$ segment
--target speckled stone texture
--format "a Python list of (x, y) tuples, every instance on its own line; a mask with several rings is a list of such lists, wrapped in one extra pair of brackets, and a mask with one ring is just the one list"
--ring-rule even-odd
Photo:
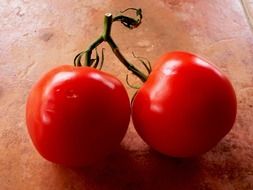
[[(253, 0), (186, 0), (130, 0), (111, 1), (97, 0), (35, 0), (0, 0), (0, 190), (71, 190), (75, 189), (94, 190), (146, 189), (177, 190), (253, 190), (253, 185), (253, 49), (253, 35), (252, 30)], [(138, 29), (130, 31), (118, 24), (114, 25), (112, 35), (127, 58), (137, 64), (132, 55), (133, 50), (137, 55), (146, 57), (152, 62), (165, 52), (175, 50), (184, 50), (196, 53), (210, 60), (216, 65), (229, 77), (235, 88), (238, 99), (238, 113), (235, 125), (231, 132), (214, 148), (209, 152), (198, 158), (179, 160), (163, 156), (149, 149), (136, 133), (131, 123), (127, 134), (122, 143), (122, 147), (96, 168), (72, 169), (53, 164), (43, 159), (35, 150), (28, 136), (25, 124), (25, 101), (30, 88), (40, 75), (55, 66), (62, 64), (72, 64), (74, 56), (83, 49), (101, 33), (104, 13), (109, 12), (115, 13), (128, 7), (142, 7), (144, 15), (143, 23)], [(109, 71), (124, 81), (127, 70), (120, 65), (106, 45), (106, 60), (104, 70)], [(129, 96), (133, 96), (134, 90), (128, 88)], [(138, 82), (134, 78), (130, 78), (131, 82)]]

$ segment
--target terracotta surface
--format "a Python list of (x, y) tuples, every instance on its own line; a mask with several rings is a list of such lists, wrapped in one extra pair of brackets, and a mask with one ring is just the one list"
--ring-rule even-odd
[[(1, 0), (0, 5), (0, 152), (0, 190), (58, 190), (83, 189), (88, 190), (113, 189), (153, 189), (186, 190), (253, 190), (253, 184), (253, 61), (253, 35), (252, 31), (253, 9), (253, 0), (242, 1), (236, 0), (185, 0), (130, 0), (113, 1), (95, 0), (91, 1), (79, 0), (35, 0)], [(25, 123), (25, 101), (32, 84), (38, 79), (40, 75), (56, 65), (64, 64), (71, 64), (75, 55), (84, 48), (102, 32), (103, 13), (110, 11), (115, 13), (128, 7), (142, 7), (144, 14), (143, 24), (137, 29), (130, 32), (119, 24), (113, 25), (113, 35), (123, 52), (129, 60), (135, 61), (131, 54), (133, 50), (137, 55), (146, 57), (152, 62), (165, 51), (184, 50), (194, 52), (210, 60), (229, 76), (236, 90), (238, 98), (238, 114), (234, 128), (225, 139), (209, 152), (199, 158), (179, 160), (162, 156), (152, 151), (148, 147), (139, 137), (131, 124), (127, 134), (122, 144), (122, 148), (112, 155), (106, 161), (96, 168), (72, 169), (53, 164), (43, 159), (35, 150), (27, 134)], [(123, 81), (127, 72), (113, 56), (107, 46), (105, 69), (116, 75)], [(133, 96), (134, 90), (128, 88), (129, 96)], [(137, 81), (131, 78), (132, 83)]]

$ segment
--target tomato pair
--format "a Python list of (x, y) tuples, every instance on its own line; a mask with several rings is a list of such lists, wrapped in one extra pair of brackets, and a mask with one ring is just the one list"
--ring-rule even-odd
[[(131, 111), (128, 95), (122, 83), (114, 77), (101, 71), (87, 67), (60, 66), (46, 74), (33, 88), (28, 98), (27, 104), (26, 115), (28, 130), (35, 146), (42, 156), (53, 162), (71, 166), (90, 165), (104, 158), (119, 145), (126, 132), (129, 122)], [(219, 142), (229, 131), (232, 127), (236, 116), (236, 99), (234, 91), (228, 79), (212, 65), (194, 55), (183, 52), (173, 52), (166, 54), (158, 60), (152, 72), (133, 100), (132, 109), (132, 117), (135, 128), (144, 141), (157, 151), (170, 156), (185, 157), (199, 155), (209, 150)]]

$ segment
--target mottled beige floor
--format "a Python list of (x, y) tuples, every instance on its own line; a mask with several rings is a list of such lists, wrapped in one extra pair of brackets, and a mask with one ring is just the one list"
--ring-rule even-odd
[[(0, 190), (60, 190), (81, 189), (94, 190), (141, 189), (192, 190), (253, 190), (253, 49), (253, 0), (186, 0), (130, 0), (112, 1), (96, 0), (89, 1), (85, 0), (1, 0), (0, 5)], [(143, 24), (137, 29), (130, 32), (119, 24), (113, 25), (113, 36), (129, 60), (134, 61), (131, 54), (133, 50), (137, 55), (147, 57), (151, 62), (165, 52), (175, 50), (184, 50), (196, 53), (210, 60), (229, 76), (236, 90), (238, 98), (238, 113), (237, 120), (233, 129), (226, 138), (211, 151), (197, 159), (180, 160), (164, 157), (150, 150), (138, 136), (131, 124), (128, 132), (122, 144), (122, 149), (113, 155), (104, 163), (94, 169), (70, 169), (55, 165), (41, 158), (34, 149), (27, 134), (24, 118), (26, 97), (31, 86), (38, 79), (40, 75), (56, 65), (65, 64), (72, 64), (73, 58), (77, 53), (88, 45), (102, 31), (103, 13), (110, 11), (115, 13), (128, 7), (142, 7), (144, 14)], [(114, 57), (107, 46), (105, 69), (116, 75), (123, 81), (127, 72)], [(135, 92), (128, 88), (130, 97)]]

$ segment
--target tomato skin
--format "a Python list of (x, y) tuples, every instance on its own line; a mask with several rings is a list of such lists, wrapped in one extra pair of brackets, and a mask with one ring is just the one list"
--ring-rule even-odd
[(98, 70), (87, 67), (76, 67), (64, 65), (51, 70), (44, 75), (33, 87), (27, 99), (26, 112), (26, 120), (28, 131), (33, 143), (40, 154), (49, 161), (69, 166), (85, 166), (94, 164), (103, 159), (115, 149), (118, 147), (127, 130), (130, 118), (130, 105), (127, 93), (121, 82), (113, 76)]
[(184, 52), (172, 52), (164, 55), (157, 61), (153, 70), (148, 79), (137, 93), (134, 99), (132, 107), (132, 117), (135, 128), (144, 141), (154, 149), (166, 155), (177, 157), (188, 157), (197, 156), (208, 151), (218, 143), (231, 129), (235, 121), (237, 105), (235, 92), (230, 82), (217, 68), (198, 57), (192, 54)]

